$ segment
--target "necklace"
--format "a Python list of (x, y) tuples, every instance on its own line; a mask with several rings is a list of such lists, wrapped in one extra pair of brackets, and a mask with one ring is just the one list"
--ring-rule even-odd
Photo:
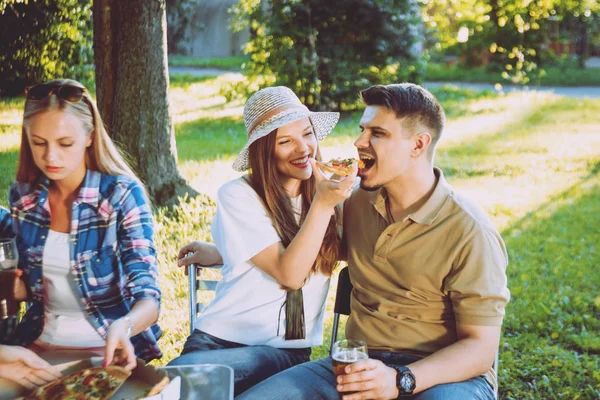
[(390, 207), (389, 197), (387, 197), (385, 201), (386, 211), (388, 218), (391, 222), (391, 223), (395, 223), (395, 221), (391, 212)]

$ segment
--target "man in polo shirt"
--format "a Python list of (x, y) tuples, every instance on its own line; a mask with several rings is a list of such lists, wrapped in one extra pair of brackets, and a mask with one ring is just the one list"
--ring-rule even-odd
[(435, 150), (445, 123), (443, 109), (433, 95), (419, 86), (410, 83), (371, 87), (361, 93), (366, 108), (360, 123), (361, 134), (355, 144), (366, 168), (360, 170), (361, 186), (346, 202), (344, 208), (344, 232), (350, 276), (354, 286), (351, 298), (351, 312), (346, 328), (346, 337), (367, 341), (370, 358), (346, 367), (346, 375), (334, 378), (330, 358), (300, 365), (276, 375), (244, 394), (243, 398), (287, 398), (294, 399), (337, 398), (339, 392), (354, 392), (343, 399), (390, 399), (412, 395), (414, 399), (493, 399), (496, 382), (492, 365), (498, 348), (504, 308), (509, 299), (506, 276), (507, 256), (503, 241), (486, 214), (470, 200), (455, 192), (445, 179), (441, 170), (433, 166)]

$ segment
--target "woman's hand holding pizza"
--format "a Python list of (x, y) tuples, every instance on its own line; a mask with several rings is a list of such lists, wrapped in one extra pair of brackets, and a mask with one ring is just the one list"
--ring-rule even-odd
[(349, 174), (340, 181), (331, 180), (326, 177), (321, 170), (318, 164), (314, 159), (310, 159), (310, 161), (317, 185), (317, 187), (314, 202), (320, 202), (331, 209), (349, 197), (355, 185), (358, 169), (358, 165), (356, 161), (353, 162), (349, 170)]
[(0, 345), (0, 378), (8, 379), (13, 381), (28, 389), (32, 389), (45, 384), (61, 377), (60, 372), (33, 352), (25, 348), (18, 346), (12, 346)]
[[(107, 366), (112, 364), (119, 365), (130, 371), (134, 369), (137, 364), (135, 350), (130, 340), (130, 336), (132, 333), (132, 326), (130, 320), (126, 318), (121, 318), (116, 320), (110, 325), (106, 338), (106, 347), (105, 358), (103, 366)], [(121, 349), (119, 354), (116, 349)]]

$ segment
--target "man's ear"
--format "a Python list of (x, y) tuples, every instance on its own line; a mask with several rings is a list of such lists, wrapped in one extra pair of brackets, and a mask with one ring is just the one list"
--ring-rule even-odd
[(411, 152), (411, 157), (416, 158), (420, 157), (422, 154), (426, 153), (427, 149), (430, 144), (432, 139), (430, 134), (427, 132), (421, 132), (413, 136), (414, 146)]

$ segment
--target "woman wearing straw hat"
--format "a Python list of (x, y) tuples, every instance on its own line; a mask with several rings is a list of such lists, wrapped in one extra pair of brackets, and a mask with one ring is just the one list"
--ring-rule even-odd
[(180, 249), (180, 266), (196, 263), (203, 265), (223, 264), (223, 277), (217, 286), (215, 298), (198, 319), (194, 333), (188, 338), (181, 356), (172, 361), (170, 365), (213, 363), (230, 365), (235, 370), (235, 393), (240, 393), (277, 372), (309, 360), (311, 346), (322, 344), (324, 311), (331, 272), (338, 258), (339, 246), (336, 205), (348, 197), (356, 179), (356, 165), (352, 175), (339, 182), (327, 180), (315, 165), (318, 150), (317, 141), (329, 135), (339, 118), (339, 113), (309, 111), (289, 88), (273, 87), (258, 91), (248, 101), (244, 109), (244, 119), (249, 139), (232, 166), (238, 171), (249, 170), (249, 174), (224, 184), (218, 191), (216, 215), (212, 223), (212, 235), (216, 246), (202, 242), (193, 242)]

